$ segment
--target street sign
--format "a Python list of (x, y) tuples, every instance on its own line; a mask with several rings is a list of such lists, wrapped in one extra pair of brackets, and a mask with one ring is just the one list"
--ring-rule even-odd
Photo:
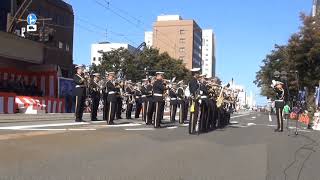
[(27, 32), (33, 32), (37, 31), (37, 25), (27, 25)]
[(25, 37), (26, 28), (24, 27), (22, 27), (21, 30), (21, 37)]
[(27, 17), (27, 21), (29, 25), (35, 25), (37, 21), (37, 16), (33, 13), (29, 14)]

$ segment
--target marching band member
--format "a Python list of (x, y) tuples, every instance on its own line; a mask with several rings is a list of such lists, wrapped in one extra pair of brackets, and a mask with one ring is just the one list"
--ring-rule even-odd
[(185, 93), (183, 85), (183, 81), (179, 81), (181, 82), (178, 82), (179, 89), (178, 87), (177, 91), (178, 105), (180, 110), (179, 111), (179, 122), (180, 124), (184, 124), (184, 123), (186, 119), (186, 115), (185, 117), (186, 111), (189, 109), (186, 109)]
[(283, 82), (273, 80), (271, 85), (276, 93), (276, 98), (275, 103), (277, 118), (277, 129), (275, 129), (275, 132), (283, 132), (283, 115), (282, 117), (283, 109), (285, 104), (284, 100), (285, 96), (285, 92), (283, 87), (284, 83), (281, 83)]
[(92, 101), (91, 112), (91, 121), (98, 121), (97, 116), (98, 109), (100, 100), (100, 87), (99, 83), (100, 77), (100, 73), (94, 73), (93, 76), (94, 76), (92, 82), (91, 80), (90, 89), (90, 93)]
[(163, 113), (163, 108), (165, 101), (164, 103), (164, 99), (163, 95), (166, 89), (163, 81), (163, 72), (157, 72), (156, 79), (156, 80), (153, 85), (153, 96), (155, 104), (155, 112), (154, 127), (156, 128), (160, 128), (161, 120), (161, 116)]
[(108, 95), (107, 84), (109, 74), (107, 71), (105, 74), (105, 79), (103, 83), (101, 83), (103, 87), (102, 91), (103, 105), (103, 120), (106, 121), (107, 121), (108, 112), (107, 105), (108, 107), (107, 99)]
[(203, 73), (200, 77), (200, 97), (201, 100), (200, 105), (200, 132), (206, 132), (208, 128), (208, 118), (209, 120), (208, 113), (208, 96), (209, 94), (205, 78), (206, 78), (206, 75), (204, 74)]
[(147, 93), (147, 106), (146, 113), (147, 111), (146, 120), (146, 125), (151, 125), (152, 123), (152, 119), (154, 112), (155, 107), (155, 103), (153, 95), (154, 95), (153, 88), (154, 80), (150, 79), (149, 80), (147, 87), (146, 85)]
[(108, 94), (107, 99), (107, 108), (106, 106), (107, 112), (107, 121), (109, 125), (111, 125), (115, 123), (113, 122), (115, 117), (116, 105), (117, 98), (116, 97), (117, 92), (115, 91), (117, 90), (114, 83), (115, 73), (113, 72), (109, 72), (108, 77), (108, 79), (106, 85), (107, 90)]
[(126, 105), (127, 103), (126, 115), (126, 119), (132, 119), (131, 116), (131, 115), (133, 108), (134, 99), (133, 94), (134, 96), (134, 90), (133, 90), (131, 81), (128, 81), (127, 84), (127, 86), (125, 90), (127, 98)]
[(140, 89), (142, 96), (141, 95), (142, 107), (142, 121), (147, 123), (146, 119), (147, 115), (147, 107), (148, 103), (147, 96), (148, 95), (147, 86), (149, 82), (148, 83), (148, 79), (143, 79), (143, 84)]
[(177, 90), (177, 85), (173, 83), (172, 88), (169, 89), (170, 105), (170, 120), (171, 122), (175, 122), (176, 120), (175, 121), (176, 114), (178, 103), (178, 99), (177, 99), (178, 97), (176, 92)]
[(76, 73), (74, 76), (75, 87), (74, 94), (76, 98), (75, 110), (75, 114), (76, 118), (75, 121), (77, 122), (81, 122), (83, 121), (82, 116), (83, 118), (83, 113), (85, 105), (86, 93), (86, 78), (83, 73), (84, 71), (84, 67), (82, 66), (76, 66)]
[(140, 114), (142, 110), (143, 103), (142, 98), (142, 94), (141, 89), (140, 91), (142, 85), (139, 83), (137, 83), (137, 85), (134, 90), (134, 93), (136, 105), (135, 117), (136, 119), (139, 118)]
[(199, 80), (198, 82), (200, 68), (195, 68), (190, 71), (193, 73), (193, 77), (189, 83), (189, 89), (191, 97), (191, 106), (190, 113), (189, 130), (189, 134), (194, 134), (196, 126), (196, 124), (198, 121), (199, 107), (199, 103), (197, 99), (198, 93), (200, 87)]
[(122, 87), (121, 82), (117, 82), (115, 83), (116, 89), (116, 93), (117, 91), (116, 96), (117, 100), (116, 101), (116, 119), (122, 119), (121, 115), (122, 113), (122, 93), (123, 95), (122, 91), (123, 91)]

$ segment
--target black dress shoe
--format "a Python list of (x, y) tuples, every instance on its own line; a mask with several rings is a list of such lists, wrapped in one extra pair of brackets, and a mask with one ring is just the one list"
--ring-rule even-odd
[(108, 125), (114, 125), (114, 122), (109, 122)]

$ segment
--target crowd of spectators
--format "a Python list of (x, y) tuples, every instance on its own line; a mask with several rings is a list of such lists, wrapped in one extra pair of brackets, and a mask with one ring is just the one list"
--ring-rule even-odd
[(17, 95), (24, 96), (39, 96), (39, 97), (43, 96), (43, 94), (39, 87), (36, 86), (35, 81), (33, 81), (29, 84), (25, 83), (24, 79), (20, 77), (10, 76), (12, 77), (6, 80), (0, 80), (0, 92), (12, 93), (16, 93)]

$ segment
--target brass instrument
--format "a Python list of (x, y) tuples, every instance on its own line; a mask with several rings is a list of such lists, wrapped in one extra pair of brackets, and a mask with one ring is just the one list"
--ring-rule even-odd
[(222, 105), (224, 101), (224, 93), (223, 95), (224, 91), (225, 88), (230, 86), (230, 84), (229, 84), (224, 87), (222, 87), (219, 95), (217, 99), (217, 103), (216, 104), (219, 109)]

